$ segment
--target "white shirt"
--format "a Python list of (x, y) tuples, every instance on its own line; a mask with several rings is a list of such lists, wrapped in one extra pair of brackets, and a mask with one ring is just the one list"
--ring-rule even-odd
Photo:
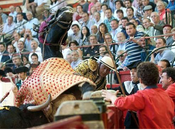
[(42, 52), (41, 54), (41, 49), (42, 48), (38, 47), (35, 52), (32, 52), (30, 53), (28, 58), (30, 63), (33, 63), (31, 57), (32, 54), (35, 53), (38, 55), (38, 61), (42, 62), (43, 61)]
[(47, 3), (47, 0), (34, 0), (34, 3), (37, 3), (37, 6), (39, 6), (44, 3)]
[(36, 36), (37, 34), (38, 33), (33, 30), (33, 24), (39, 25), (39, 22), (37, 18), (32, 18), (32, 19), (28, 21), (25, 25), (25, 29), (30, 29), (32, 33), (32, 36)]
[(10, 25), (7, 23), (4, 24), (3, 33), (12, 34), (14, 31), (16, 24), (14, 22)]

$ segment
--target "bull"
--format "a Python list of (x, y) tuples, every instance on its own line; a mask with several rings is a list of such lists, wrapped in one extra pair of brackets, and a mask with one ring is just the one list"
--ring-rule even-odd
[(61, 44), (62, 46), (65, 42), (67, 38), (67, 31), (69, 30), (72, 23), (73, 10), (74, 9), (68, 6), (67, 6), (60, 9), (58, 9), (55, 15), (51, 15), (46, 21), (42, 22), (39, 28), (39, 41), (44, 44), (41, 44), (41, 47), (44, 54), (44, 59), (47, 59), (51, 57), (63, 57), (61, 51)]
[[(45, 124), (49, 122), (47, 118), (44, 114), (43, 111), (33, 111), (27, 110), (31, 108), (29, 107), (35, 106), (32, 104), (24, 104), (26, 105), (21, 105), (19, 108), (14, 106), (6, 106), (0, 107), (0, 129), (6, 129), (4, 128), (13, 129), (29, 128), (31, 127), (40, 125)], [(46, 107), (49, 103), (51, 98), (50, 99), (50, 94), (49, 97), (47, 101), (43, 104), (42, 103), (42, 107)]]

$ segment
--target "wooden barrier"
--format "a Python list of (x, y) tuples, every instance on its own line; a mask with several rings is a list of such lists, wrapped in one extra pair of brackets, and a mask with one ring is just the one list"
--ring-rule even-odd
[(71, 117), (61, 120), (46, 124), (39, 126), (33, 127), (30, 129), (88, 129), (88, 126), (83, 123), (81, 116), (73, 116), (75, 117)]

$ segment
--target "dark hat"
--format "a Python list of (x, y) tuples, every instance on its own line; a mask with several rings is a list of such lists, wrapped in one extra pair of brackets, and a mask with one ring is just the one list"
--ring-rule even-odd
[(172, 29), (174, 27), (170, 26), (172, 25), (166, 24), (162, 27), (164, 28), (165, 27), (170, 27)]
[(141, 62), (142, 61), (137, 61), (139, 62), (134, 62), (127, 66), (127, 68), (131, 70), (132, 69), (136, 69), (137, 67)]
[(152, 9), (152, 6), (150, 5), (148, 5), (143, 8), (144, 11)]
[(13, 73), (12, 69), (10, 67), (6, 67), (4, 70), (5, 74), (11, 72)]
[(0, 70), (0, 74), (1, 76), (5, 76), (5, 72), (2, 70)]
[(23, 72), (28, 72), (29, 70), (27, 67), (24, 66), (16, 68), (14, 72), (17, 74)]

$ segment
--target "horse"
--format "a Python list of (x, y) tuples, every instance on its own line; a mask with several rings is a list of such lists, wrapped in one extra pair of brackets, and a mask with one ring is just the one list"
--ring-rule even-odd
[(42, 22), (39, 28), (39, 37), (38, 37), (40, 42), (42, 43), (41, 46), (44, 57), (43, 58), (44, 60), (53, 57), (58, 57), (62, 58), (63, 56), (61, 52), (61, 45), (64, 45), (67, 38), (67, 31), (69, 30), (73, 20), (72, 21), (73, 12), (73, 8), (68, 6), (61, 8), (57, 10), (56, 14), (50, 16), (46, 21)]

